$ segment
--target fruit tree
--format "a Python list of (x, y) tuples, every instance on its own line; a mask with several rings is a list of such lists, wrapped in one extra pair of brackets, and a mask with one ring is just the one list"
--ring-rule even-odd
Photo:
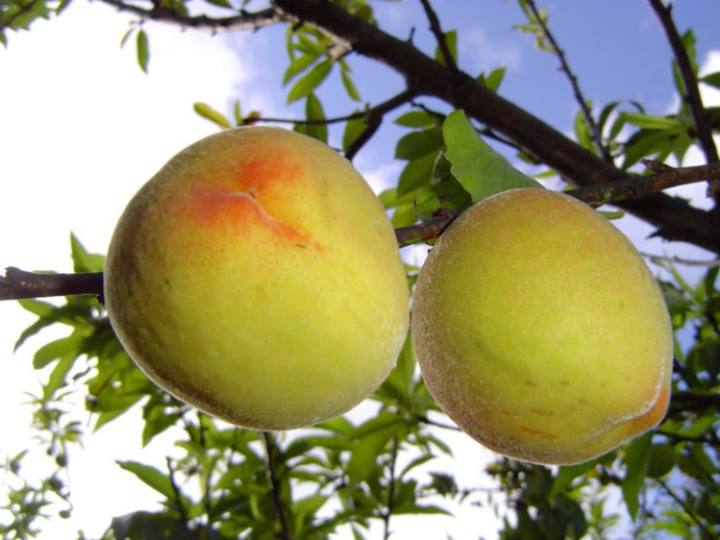
[[(163, 26), (182, 28), (181, 40), (199, 33), (251, 36), (246, 44), (271, 51), (270, 70), (287, 98), (286, 115), (243, 107), (243, 94), (223, 104), (197, 101), (187, 111), (208, 121), (208, 136), (178, 152), (150, 179), (133, 179), (139, 189), (118, 221), (106, 256), (88, 251), (73, 234), (71, 274), (9, 266), (0, 278), (0, 300), (15, 301), (35, 318), (16, 340), (16, 348), (31, 349), (41, 388), (28, 394), (39, 446), (2, 456), (1, 538), (22, 539), (47, 535), (57, 520), (74, 518), (72, 467), (82, 467), (83, 443), (135, 413), (142, 417), (125, 437), (167, 449), (163, 460), (117, 460), (117, 465), (161, 503), (112, 517), (99, 534), (78, 531), (79, 539), (227, 539), (420, 538), (464, 516), (458, 538), (492, 535), (502, 539), (720, 537), (720, 156), (720, 106), (711, 102), (720, 82), (720, 42), (708, 21), (720, 19), (720, 4), (650, 0), (611, 6), (529, 0), (477, 2), (364, 0), (98, 0), (94, 4), (130, 22), (121, 44), (135, 53), (139, 70), (153, 78), (153, 33)], [(589, 77), (616, 29), (595, 40), (592, 16), (580, 17), (588, 66), (574, 63), (559, 12), (570, 5), (598, 16), (610, 9), (619, 25), (625, 10), (653, 27), (652, 49), (665, 69), (670, 108), (644, 96), (642, 81), (612, 80), (613, 98), (601, 102), (606, 82)], [(513, 23), (506, 28), (551, 69), (529, 78), (501, 64), (478, 70), (467, 57), (495, 47), (478, 29), (493, 3)], [(66, 18), (83, 0), (4, 0), (0, 5), (0, 39), (9, 58), (20, 34)], [(373, 192), (361, 174), (363, 155), (395, 164)], [(481, 468), (462, 465), (457, 444), (488, 456)], [(558, 114), (544, 88), (562, 88), (571, 119)], [(641, 223), (657, 241), (646, 254), (643, 239), (622, 236)], [(474, 527), (477, 520), (494, 514), (489, 534)], [(629, 52), (618, 66), (646, 67)], [(636, 35), (617, 39), (631, 49)]]

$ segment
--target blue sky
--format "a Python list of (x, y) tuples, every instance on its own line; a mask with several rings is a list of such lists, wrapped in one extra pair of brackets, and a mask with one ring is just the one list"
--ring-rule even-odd
[[(673, 101), (674, 91), (671, 73), (671, 53), (660, 24), (646, 1), (609, 0), (601, 2), (585, 0), (553, 0), (544, 4), (549, 15), (550, 26), (578, 77), (585, 96), (600, 107), (614, 100), (637, 100), (643, 103), (651, 114), (665, 114)], [(512, 28), (524, 22), (524, 16), (516, 2), (506, 0), (433, 2), (441, 8), (443, 30), (457, 29), (459, 33), (459, 56), (461, 68), (474, 75), (502, 66), (509, 67), (499, 93), (565, 132), (570, 129), (577, 108), (568, 81), (558, 70), (558, 61), (554, 56), (533, 47), (533, 37)], [(698, 60), (701, 64), (709, 51), (720, 49), (720, 35), (717, 31), (717, 23), (720, 19), (720, 3), (713, 0), (685, 0), (676, 3), (673, 13), (681, 31), (692, 25), (697, 38)], [(436, 44), (422, 12), (409, 2), (377, 1), (372, 4), (383, 27), (400, 37), (407, 37), (414, 27), (413, 42), (431, 55)], [(368, 60), (351, 56), (355, 78), (364, 102), (375, 103), (402, 89), (403, 80), (388, 68)], [(275, 45), (282, 42), (282, 28), (270, 28), (251, 36), (243, 45), (254, 47), (254, 53), (263, 58), (258, 83), (272, 89), (277, 87), (287, 62), (284, 48)], [(353, 108), (335, 76), (318, 91), (329, 115), (342, 114)], [(373, 144), (364, 150), (363, 159), (385, 162), (392, 159), (393, 142), (401, 131), (385, 127)], [(242, 55), (249, 52), (245, 49), (237, 51)]]

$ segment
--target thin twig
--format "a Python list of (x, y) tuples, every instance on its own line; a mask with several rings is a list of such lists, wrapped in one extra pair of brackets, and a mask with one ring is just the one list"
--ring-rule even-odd
[(607, 148), (602, 141), (602, 135), (598, 126), (593, 117), (587, 101), (580, 88), (577, 76), (572, 71), (566, 58), (564, 50), (560, 47), (553, 34), (541, 16), (534, 0), (525, 0), (528, 6), (532, 12), (537, 22), (551, 46), (561, 65), (561, 70), (567, 77), (571, 85), (575, 99), (579, 105), (589, 129), (591, 136), (597, 150), (604, 160), (609, 163), (613, 162), (612, 158)]
[(291, 536), (282, 501), (280, 492), (281, 488), (276, 469), (276, 447), (273, 437), (269, 432), (262, 431), (267, 457), (267, 469), (271, 487), (271, 497), (277, 514), (281, 529), (279, 537), (283, 540), (291, 540)]
[(715, 538), (715, 536), (709, 529), (706, 524), (703, 523), (682, 497), (678, 496), (670, 486), (666, 482), (659, 478), (654, 479), (675, 502), (681, 506), (688, 515), (691, 520), (696, 523), (706, 537), (709, 539)]
[(441, 27), (437, 14), (430, 4), (429, 0), (420, 0), (430, 25), (430, 29), (436, 39), (442, 56), (446, 66), (454, 72), (457, 72), (458, 68), (451, 52), (448, 46), (446, 37)]
[[(720, 162), (707, 165), (673, 169), (649, 176), (632, 176), (622, 180), (572, 190), (566, 193), (593, 206), (599, 206), (603, 204), (642, 198), (649, 194), (671, 187), (704, 180), (720, 179)], [(0, 275), (0, 300), (89, 294), (99, 296), (102, 301), (103, 283), (103, 273), (58, 274), (29, 272), (9, 266), (4, 277)], [(396, 239), (400, 247), (433, 240), (438, 237), (455, 218), (455, 214), (448, 215), (436, 218), (424, 223), (399, 228), (395, 230)]]
[(182, 14), (172, 9), (167, 8), (158, 3), (151, 9), (147, 9), (119, 0), (99, 0), (102, 2), (123, 11), (135, 14), (144, 19), (149, 19), (178, 24), (184, 27), (190, 27), (200, 29), (208, 29), (213, 31), (222, 30), (257, 30), (263, 27), (282, 22), (286, 20), (277, 10), (270, 8), (255, 12), (249, 12), (242, 10), (240, 14), (226, 17), (211, 17), (204, 15), (191, 16)]
[(38, 273), (25, 271), (14, 267), (8, 267), (4, 276), (0, 275), (0, 300), (5, 300), (31, 298), (88, 294), (102, 297), (103, 289), (103, 273)]
[(175, 480), (175, 471), (170, 457), (166, 457), (166, 462), (171, 486), (175, 500), (175, 505), (184, 528), (187, 532), (189, 529), (189, 523), (188, 516), (183, 504), (180, 490)]
[(450, 424), (443, 423), (432, 420), (426, 416), (422, 415), (416, 415), (416, 419), (420, 422), (425, 424), (444, 429), (455, 431), (462, 431), (458, 426)]
[(716, 441), (709, 437), (683, 435), (665, 431), (663, 430), (656, 430), (655, 433), (663, 436), (675, 441), (694, 442), (706, 444), (712, 446), (717, 446)]
[[(698, 140), (708, 163), (720, 160), (717, 148), (714, 142), (711, 128), (707, 118), (698, 85), (697, 79), (681, 37), (672, 17), (672, 5), (665, 6), (661, 0), (648, 0), (661, 23), (673, 52), (685, 89), (685, 93), (682, 97), (690, 111)], [(709, 183), (708, 196), (717, 197), (720, 193), (720, 180)]]
[(641, 252), (641, 255), (654, 261), (664, 261), (690, 266), (710, 268), (720, 267), (720, 258), (708, 260), (693, 260), (675, 256), (667, 256)]
[(388, 540), (390, 537), (390, 521), (394, 507), (395, 485), (395, 469), (397, 460), (398, 448), (398, 441), (397, 437), (393, 437), (392, 442), (391, 458), (389, 470), (390, 475), (388, 489), (388, 496), (386, 506), (386, 510), (383, 514), (383, 539)]
[[(652, 193), (658, 192), (671, 187), (712, 179), (720, 179), (720, 162), (694, 167), (676, 168), (652, 175), (646, 176), (639, 176), (633, 175), (621, 180), (574, 189), (566, 193), (594, 207), (616, 202), (640, 199)], [(435, 219), (421, 224), (399, 228), (395, 231), (398, 244), (402, 247), (416, 243), (428, 241), (438, 237), (456, 216)]]

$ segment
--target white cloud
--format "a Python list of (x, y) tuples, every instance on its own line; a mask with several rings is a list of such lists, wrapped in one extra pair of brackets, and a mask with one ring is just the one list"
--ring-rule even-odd
[(461, 57), (468, 59), (468, 65), (479, 72), (487, 72), (499, 67), (506, 67), (510, 70), (515, 70), (521, 67), (523, 52), (521, 48), (501, 40), (491, 40), (482, 29), (477, 28), (467, 31), (459, 37), (460, 41)]
[[(216, 128), (193, 113), (192, 102), (201, 100), (223, 109), (231, 96), (239, 95), (248, 108), (270, 108), (272, 101), (264, 90), (254, 88), (256, 48), (237, 46), (253, 37), (246, 33), (235, 37), (232, 44), (221, 35), (184, 31), (167, 25), (145, 24), (150, 40), (150, 76), (138, 68), (132, 39), (123, 50), (118, 46), (130, 19), (101, 4), (74, 2), (57, 20), (36, 22), (30, 32), (10, 34), (8, 50), (0, 50), (0, 70), (3, 80), (3, 98), (0, 102), (0, 133), (2, 193), (0, 200), (0, 267), (12, 265), (27, 269), (70, 270), (68, 235), (72, 229), (91, 250), (104, 252), (118, 216), (131, 196), (169, 157), (194, 140), (214, 132)], [(71, 520), (52, 519), (42, 538), (72, 538), (80, 526), (91, 537), (99, 537), (113, 516), (151, 506), (159, 497), (117, 466), (113, 459), (135, 459), (164, 466), (162, 458), (169, 448), (161, 443), (141, 450), (139, 440), (128, 440), (127, 432), (138, 433), (130, 426), (140, 421), (138, 411), (86, 440), (86, 449), (70, 461), (75, 509)], [(12, 455), (30, 444), (28, 409), (17, 405), (26, 400), (23, 391), (38, 389), (39, 375), (31, 370), (32, 343), (13, 356), (10, 348), (22, 329), (34, 320), (14, 303), (0, 301), (0, 431), (14, 435), (0, 440), (0, 455)], [(24, 472), (31, 475), (43, 460), (32, 458)], [(61, 328), (50, 330), (50, 335), (61, 335)]]

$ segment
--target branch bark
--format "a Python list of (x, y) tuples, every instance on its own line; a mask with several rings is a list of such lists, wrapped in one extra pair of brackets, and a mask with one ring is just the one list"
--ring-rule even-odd
[(249, 12), (242, 10), (239, 15), (224, 17), (211, 17), (204, 15), (192, 16), (180, 14), (176, 11), (157, 4), (151, 9), (147, 9), (119, 0), (99, 0), (121, 11), (137, 15), (143, 19), (149, 19), (177, 24), (182, 26), (215, 31), (220, 30), (255, 30), (284, 21), (275, 9), (270, 8), (255, 12)]
[[(418, 93), (436, 97), (459, 109), (463, 109), (468, 115), (502, 133), (522, 146), (529, 149), (541, 160), (575, 183), (584, 186), (616, 180), (623, 177), (625, 173), (586, 150), (538, 118), (484, 87), (466, 73), (456, 72), (429, 57), (408, 42), (398, 39), (350, 14), (338, 6), (323, 0), (274, 0), (273, 5), (286, 17), (308, 22), (351, 43), (355, 52), (385, 64), (405, 77), (408, 87)], [(668, 239), (689, 242), (720, 254), (720, 216), (691, 207), (687, 202), (658, 193), (642, 200), (619, 203), (621, 207), (656, 226), (659, 234)]]
[(599, 153), (606, 162), (612, 163), (613, 161), (609, 151), (602, 142), (602, 135), (599, 128), (593, 117), (587, 101), (580, 88), (577, 77), (571, 69), (567, 60), (563, 49), (561, 48), (538, 10), (534, 0), (526, 0), (528, 6), (551, 46), (561, 65), (561, 71), (565, 74), (571, 85), (574, 96), (581, 109), (595, 146)]
[[(566, 193), (593, 206), (640, 198), (644, 201), (657, 195), (656, 191), (679, 185), (705, 180), (720, 179), (720, 162), (708, 165), (665, 170), (651, 176), (631, 176), (614, 182), (579, 188)], [(79, 273), (73, 274), (28, 272), (14, 267), (8, 267), (5, 276), (0, 276), (0, 300), (89, 294), (99, 296), (102, 303), (103, 283), (103, 273)], [(427, 222), (396, 229), (396, 238), (400, 247), (432, 240), (441, 235), (444, 230), (457, 216), (448, 213)]]
[[(672, 17), (672, 5), (666, 7), (660, 0), (649, 0), (650, 5), (661, 22), (676, 60), (677, 64), (685, 89), (685, 95), (682, 96), (690, 111), (699, 142), (707, 161), (712, 162), (720, 160), (713, 138), (709, 122), (706, 116), (694, 69), (688, 56), (681, 37)], [(720, 181), (710, 182), (708, 194), (717, 197), (720, 193)]]

